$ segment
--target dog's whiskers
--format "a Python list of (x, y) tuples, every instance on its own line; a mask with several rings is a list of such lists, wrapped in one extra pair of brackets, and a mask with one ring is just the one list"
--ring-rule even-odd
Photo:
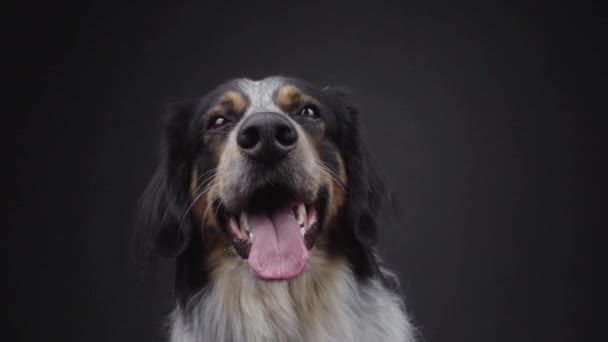
[(327, 164), (321, 160), (316, 160), (318, 166), (327, 173), (332, 180), (345, 192), (347, 192), (347, 190), (345, 186), (338, 176), (335, 172), (331, 170)]
[[(219, 204), (218, 205), (215, 214), (217, 218), (217, 211), (219, 210), (219, 206), (220, 206), (222, 202), (220, 198), (218, 193), (215, 193), (212, 197), (210, 201), (208, 202), (203, 215), (202, 220), (202, 224), (203, 226), (210, 208), (212, 207), (215, 202), (219, 200)], [(205, 243), (204, 238), (204, 236), (206, 235), (202, 234), (203, 238), (203, 241), (201, 242)]]
[[(188, 215), (193, 207), (201, 197), (207, 193), (217, 182), (217, 172), (213, 172), (205, 181), (200, 184), (197, 188), (199, 188), (204, 185), (204, 189), (194, 197), (182, 216), (178, 229), (178, 233), (181, 232), (184, 220), (188, 217)], [(208, 208), (210, 204), (208, 202), (207, 207)], [(203, 217), (203, 223), (205, 218)], [(207, 209), (205, 213), (206, 216)], [(211, 170), (214, 171), (216, 170)]]
[(197, 181), (200, 181), (201, 178), (206, 175), (210, 175), (201, 182), (197, 186), (192, 192), (195, 193), (205, 186), (209, 181), (213, 180), (216, 175), (217, 177), (217, 171), (215, 168), (204, 173), (199, 177)]

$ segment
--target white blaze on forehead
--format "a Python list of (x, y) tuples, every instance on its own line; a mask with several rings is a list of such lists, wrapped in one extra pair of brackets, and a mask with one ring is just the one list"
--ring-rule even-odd
[(248, 79), (242, 79), (238, 80), (237, 85), (246, 96), (248, 99), (249, 105), (244, 115), (248, 115), (252, 113), (261, 112), (272, 112), (283, 113), (283, 111), (275, 104), (274, 99), (277, 89), (284, 84), (284, 79), (280, 77), (271, 77), (256, 81)]

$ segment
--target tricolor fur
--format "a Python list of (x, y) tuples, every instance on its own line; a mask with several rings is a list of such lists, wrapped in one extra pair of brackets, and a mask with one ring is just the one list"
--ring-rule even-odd
[(167, 119), (160, 165), (142, 198), (139, 225), (154, 253), (175, 258), (177, 303), (170, 322), (170, 341), (175, 342), (222, 341), (414, 341), (414, 334), (398, 291), (397, 277), (381, 266), (374, 247), (377, 239), (376, 215), (382, 204), (384, 189), (359, 136), (358, 113), (342, 91), (331, 88), (319, 88), (298, 79), (271, 77), (258, 81), (239, 79), (225, 83), (200, 100), (180, 104), (173, 109)]

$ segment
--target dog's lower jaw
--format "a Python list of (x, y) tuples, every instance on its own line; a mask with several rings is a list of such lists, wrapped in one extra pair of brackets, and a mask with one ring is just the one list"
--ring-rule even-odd
[(373, 278), (365, 282), (358, 281), (345, 260), (329, 260), (320, 250), (312, 254), (306, 271), (296, 278), (283, 281), (267, 281), (256, 278), (242, 261), (235, 258), (227, 259), (212, 271), (212, 282), (190, 299), (186, 307), (177, 307), (171, 317), (171, 342), (220, 341), (247, 342), (266, 341), (373, 341), (393, 342), (414, 341), (414, 331), (410, 324), (399, 296), (384, 287), (379, 279)]

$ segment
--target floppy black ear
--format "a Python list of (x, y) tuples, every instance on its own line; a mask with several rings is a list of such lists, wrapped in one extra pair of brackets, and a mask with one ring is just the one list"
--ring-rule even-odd
[(385, 187), (369, 154), (369, 153), (363, 145), (362, 147), (360, 159), (356, 162), (360, 165), (352, 180), (357, 182), (351, 182), (351, 188), (353, 202), (350, 208), (351, 211), (350, 216), (355, 218), (353, 224), (355, 236), (359, 242), (367, 246), (374, 246), (378, 241), (378, 235), (377, 218), (379, 209), (385, 201)]
[(330, 88), (323, 91), (331, 98), (333, 108), (345, 115), (339, 124), (340, 128), (338, 139), (342, 145), (343, 157), (348, 175), (347, 208), (347, 215), (354, 230), (355, 238), (362, 244), (369, 247), (375, 245), (378, 240), (377, 215), (382, 205), (388, 201), (389, 196), (378, 168), (362, 139), (360, 132), (359, 119), (359, 112), (350, 99), (350, 90), (343, 88)]
[(150, 182), (141, 197), (137, 223), (137, 228), (141, 246), (146, 250), (139, 251), (145, 255), (158, 254), (165, 257), (174, 257), (182, 253), (188, 245), (192, 228), (190, 218), (186, 216), (189, 194), (189, 182), (191, 174), (195, 145), (190, 143), (191, 121), (196, 108), (194, 103), (181, 103), (171, 107), (164, 126), (164, 133), (161, 143), (161, 154), (159, 164)]

